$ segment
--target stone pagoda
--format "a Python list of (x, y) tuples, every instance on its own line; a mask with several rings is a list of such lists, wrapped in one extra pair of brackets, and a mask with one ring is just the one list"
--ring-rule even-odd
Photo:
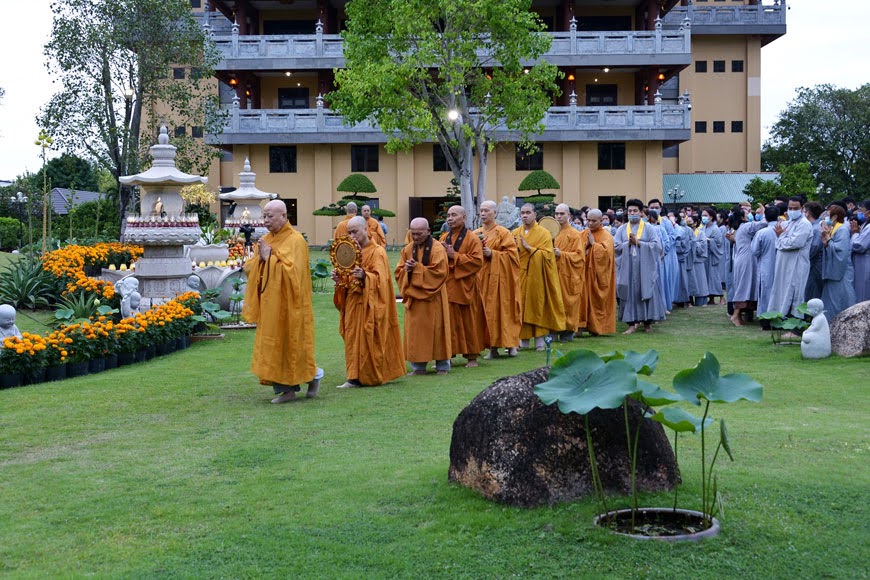
[(191, 273), (191, 262), (184, 254), (184, 246), (198, 242), (201, 234), (197, 214), (184, 214), (184, 202), (179, 192), (183, 186), (207, 182), (207, 178), (182, 172), (175, 165), (177, 148), (170, 145), (167, 130), (164, 124), (160, 129), (158, 143), (150, 148), (154, 164), (147, 170), (136, 175), (120, 177), (120, 182), (125, 185), (141, 187), (139, 216), (128, 216), (124, 238), (125, 242), (143, 246), (145, 252), (136, 264), (135, 275), (140, 281), (139, 292), (152, 304), (158, 304), (188, 290), (185, 282)]
[(263, 222), (262, 209), (263, 202), (269, 200), (278, 198), (278, 194), (265, 192), (256, 188), (255, 183), (256, 174), (251, 171), (250, 161), (246, 157), (242, 171), (239, 175), (239, 187), (235, 191), (220, 194), (219, 198), (223, 201), (231, 202), (236, 204), (232, 215), (226, 218), (224, 226), (228, 228), (240, 228), (247, 225), (253, 227), (252, 239), (255, 241), (268, 232)]

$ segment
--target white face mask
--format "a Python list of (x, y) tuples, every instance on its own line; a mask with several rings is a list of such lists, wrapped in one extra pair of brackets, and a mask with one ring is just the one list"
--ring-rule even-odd
[(790, 220), (795, 220), (799, 219), (802, 215), (802, 211), (798, 209), (799, 210), (787, 210), (787, 214)]

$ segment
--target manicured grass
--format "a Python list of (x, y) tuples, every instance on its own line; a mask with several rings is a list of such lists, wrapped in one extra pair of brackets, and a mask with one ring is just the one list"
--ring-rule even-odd
[[(518, 358), (483, 362), (478, 370), (458, 367), (448, 376), (406, 377), (384, 387), (344, 391), (333, 388), (344, 381), (343, 348), (330, 295), (316, 295), (317, 357), (326, 374), (319, 399), (270, 406), (271, 392), (248, 373), (253, 337), (250, 331), (230, 331), (224, 341), (196, 344), (188, 350), (129, 367), (59, 383), (0, 391), (0, 498), (0, 573), (21, 577), (81, 576), (190, 577), (304, 577), (341, 578), (398, 577), (778, 578), (859, 577), (866, 576), (868, 471), (867, 360), (801, 361), (799, 348), (773, 346), (766, 332), (731, 326), (719, 305), (677, 312), (653, 333), (579, 340), (559, 348), (660, 350), (661, 362), (652, 380), (669, 387), (674, 372), (694, 365), (707, 349), (717, 355), (725, 372), (746, 371), (765, 386), (764, 401), (714, 408), (713, 415), (727, 417), (737, 463), (719, 462), (719, 486), (727, 501), (722, 535), (699, 544), (672, 545), (628, 540), (591, 527), (594, 499), (525, 511), (490, 503), (468, 490), (446, 483), (452, 422), (467, 402), (496, 378), (544, 365), (544, 354), (524, 351)], [(685, 484), (679, 493), (685, 508), (698, 506), (698, 437), (682, 437), (680, 455)], [(642, 496), (644, 505), (670, 505), (670, 493)]]

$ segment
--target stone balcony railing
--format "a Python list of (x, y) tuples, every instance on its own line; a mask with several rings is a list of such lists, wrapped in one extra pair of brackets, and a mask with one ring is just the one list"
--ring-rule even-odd
[[(651, 106), (582, 107), (573, 105), (550, 108), (543, 119), (544, 132), (533, 137), (542, 141), (655, 141), (659, 140), (684, 141), (690, 138), (690, 106), (686, 104), (669, 104), (659, 103)], [(319, 105), (316, 109), (241, 109), (234, 106), (229, 113), (229, 119), (221, 135), (208, 137), (208, 142), (226, 144), (291, 144), (314, 143), (385, 143), (388, 137), (372, 122), (364, 122), (353, 126), (345, 124), (342, 116)], [(503, 128), (495, 127), (495, 139), (506, 141), (516, 140), (519, 136)]]
[(780, 35), (785, 33), (787, 8), (785, 0), (775, 0), (771, 3), (751, 5), (712, 5), (708, 6), (694, 3), (686, 7), (675, 7), (664, 16), (663, 21), (666, 28), (671, 29), (685, 26), (688, 21), (694, 33), (705, 34), (759, 34)]

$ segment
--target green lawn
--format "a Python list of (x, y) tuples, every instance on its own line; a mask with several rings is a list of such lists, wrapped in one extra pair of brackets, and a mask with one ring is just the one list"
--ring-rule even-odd
[[(868, 474), (868, 360), (801, 361), (799, 348), (773, 346), (766, 332), (732, 326), (718, 306), (679, 311), (652, 333), (574, 341), (568, 348), (659, 350), (662, 358), (653, 380), (668, 387), (675, 371), (694, 365), (707, 349), (717, 354), (724, 372), (747, 372), (766, 387), (762, 404), (738, 403), (725, 407), (736, 463), (720, 462), (719, 486), (727, 498), (722, 535), (699, 544), (671, 545), (620, 538), (593, 527), (594, 499), (524, 511), (487, 502), (468, 490), (447, 484), (448, 453), (453, 419), (470, 400), (496, 378), (543, 365), (543, 353), (523, 352), (515, 359), (484, 361), (479, 369), (455, 368), (451, 375), (404, 378), (381, 388), (341, 391), (333, 388), (344, 381), (343, 348), (330, 295), (315, 295), (318, 362), (327, 371), (319, 399), (270, 406), (271, 392), (248, 373), (253, 337), (251, 331), (231, 331), (223, 342), (198, 343), (188, 350), (129, 367), (59, 383), (0, 391), (0, 575), (40, 578), (59, 576), (208, 577), (441, 578), (571, 577), (608, 578), (866, 578)], [(686, 484), (680, 498), (698, 496), (697, 437), (684, 437), (679, 450)], [(669, 505), (669, 493), (642, 497), (643, 505)]]

